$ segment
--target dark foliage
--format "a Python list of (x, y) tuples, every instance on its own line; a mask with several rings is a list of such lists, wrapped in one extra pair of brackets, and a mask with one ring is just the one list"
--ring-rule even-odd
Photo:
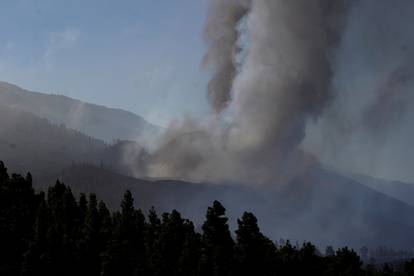
[(45, 193), (37, 193), (33, 190), (31, 176), (9, 175), (3, 163), (0, 161), (0, 275), (185, 275), (318, 275), (414, 275), (414, 260), (408, 261), (397, 269), (393, 266), (385, 264), (381, 267), (369, 265), (364, 267), (358, 254), (346, 247), (334, 251), (333, 247), (328, 247), (325, 255), (320, 254), (316, 247), (310, 243), (305, 243), (301, 246), (294, 246), (288, 241), (277, 245), (260, 232), (256, 217), (251, 213), (245, 212), (238, 221), (238, 227), (233, 238), (229, 228), (225, 208), (217, 200), (208, 208), (205, 221), (201, 228), (201, 233), (196, 232), (192, 221), (182, 218), (178, 210), (162, 214), (160, 218), (154, 209), (150, 209), (147, 216), (134, 207), (134, 200), (129, 190), (125, 193), (120, 210), (115, 212), (109, 211), (105, 204), (94, 195), (81, 195), (77, 201), (70, 188), (59, 181)]

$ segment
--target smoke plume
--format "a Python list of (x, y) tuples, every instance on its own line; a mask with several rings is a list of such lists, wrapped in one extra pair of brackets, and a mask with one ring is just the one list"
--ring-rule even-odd
[[(200, 181), (232, 181), (263, 184), (286, 178), (305, 168), (309, 162), (299, 147), (304, 137), (305, 124), (310, 120), (318, 118), (330, 101), (333, 75), (332, 64), (335, 49), (340, 41), (347, 10), (346, 1), (319, 0), (315, 1), (301, 0), (292, 1), (276, 0), (236, 1), (211, 0), (206, 27), (206, 36), (209, 48), (204, 61), (214, 70), (208, 89), (208, 95), (215, 114), (201, 121), (196, 121), (189, 118), (170, 126), (163, 138), (160, 146), (148, 159), (148, 176), (181, 178)], [(240, 42), (239, 23), (245, 17), (247, 42)], [(245, 56), (239, 65), (235, 62), (239, 47), (244, 48)]]
[(238, 43), (239, 34), (237, 27), (241, 19), (245, 16), (248, 11), (249, 4), (249, 0), (230, 0), (226, 1), (218, 0), (211, 0), (205, 28), (205, 37), (208, 44), (208, 49), (204, 59), (204, 63), (213, 69), (214, 73), (208, 85), (208, 97), (211, 105), (214, 111), (218, 112), (222, 111), (230, 100), (230, 92), (236, 73), (236, 55), (239, 50)]
[(304, 145), (306, 150), (318, 156), (323, 162), (341, 170), (391, 179), (414, 181), (412, 166), (414, 159), (414, 153), (411, 142), (414, 137), (414, 92), (414, 35), (412, 31), (414, 24), (414, 2), (402, 0), (393, 1), (379, 0), (377, 1), (359, 1), (352, 7), (342, 42), (338, 50), (335, 64), (334, 93), (334, 100), (322, 115), (318, 122), (308, 125)]

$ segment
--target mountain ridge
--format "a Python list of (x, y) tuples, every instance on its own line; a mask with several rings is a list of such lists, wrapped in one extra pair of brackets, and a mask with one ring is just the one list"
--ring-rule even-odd
[(66, 96), (41, 93), (24, 89), (16, 85), (0, 81), (0, 102), (21, 111), (29, 112), (46, 119), (56, 124), (63, 124), (69, 128), (81, 131), (86, 134), (108, 142), (118, 139), (125, 140), (134, 140), (143, 143), (147, 143), (160, 133), (161, 128), (147, 121), (142, 117), (132, 112), (117, 108), (112, 108), (85, 102)]

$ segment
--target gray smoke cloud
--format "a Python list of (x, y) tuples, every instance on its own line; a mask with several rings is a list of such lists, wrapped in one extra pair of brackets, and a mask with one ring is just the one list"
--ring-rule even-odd
[[(319, 0), (315, 1), (301, 0), (291, 1), (275, 0), (238, 1), (212, 0), (206, 27), (207, 38), (209, 45), (205, 61), (215, 70), (209, 85), (209, 96), (212, 107), (216, 112), (210, 117), (198, 121), (188, 118), (171, 126), (162, 139), (160, 147), (148, 158), (147, 175), (155, 177), (182, 178), (194, 181), (223, 181), (262, 184), (288, 178), (303, 170), (313, 162), (303, 154), (299, 146), (304, 137), (304, 131), (307, 121), (318, 117), (330, 101), (333, 72), (331, 64), (335, 49), (340, 41), (347, 10), (346, 1)], [(247, 43), (239, 43), (238, 24), (244, 15), (246, 19)], [(245, 56), (237, 71), (236, 58), (238, 45), (245, 48)]]
[[(331, 97), (331, 82), (333, 74), (330, 60), (338, 43), (342, 29), (346, 7), (344, 1), (323, 1), (256, 1), (251, 12), (249, 23), (250, 34), (250, 46), (247, 57), (240, 74), (235, 80), (234, 87), (235, 98), (233, 102), (234, 113), (233, 117), (236, 127), (231, 130), (230, 142), (245, 153), (245, 159), (260, 161), (260, 165), (273, 164), (270, 170), (288, 171), (290, 158), (295, 157), (293, 162), (297, 164), (296, 155), (300, 154), (297, 147), (304, 137), (304, 126), (309, 119), (317, 118), (328, 103)], [(256, 177), (263, 173), (259, 172)]]
[(387, 178), (408, 181), (414, 181), (412, 169), (414, 150), (411, 144), (414, 137), (414, 67), (414, 34), (411, 30), (414, 26), (414, 2), (405, 0), (389, 1), (384, 0), (372, 1), (357, 2), (350, 12), (349, 19), (340, 48), (338, 49), (335, 67), (334, 92), (334, 100), (318, 122), (308, 125), (304, 145), (306, 150), (318, 156), (322, 162), (341, 170)]
[(248, 11), (250, 4), (250, 0), (230, 0), (226, 1), (218, 0), (211, 0), (210, 2), (207, 20), (205, 27), (204, 35), (208, 45), (208, 49), (203, 62), (214, 71), (213, 76), (209, 82), (208, 87), (208, 96), (210, 104), (214, 111), (219, 112), (225, 108), (231, 97), (230, 93), (233, 81), (236, 75), (237, 65), (236, 56), (239, 50), (238, 44), (239, 34), (237, 27), (241, 19), (245, 16)]

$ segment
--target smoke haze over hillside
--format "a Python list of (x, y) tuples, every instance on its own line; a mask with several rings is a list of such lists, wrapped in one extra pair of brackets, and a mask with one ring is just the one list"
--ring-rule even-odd
[(357, 1), (351, 12), (342, 43), (336, 54), (334, 88), (334, 100), (317, 123), (308, 126), (305, 148), (318, 156), (323, 162), (341, 169), (392, 179), (414, 182), (412, 168), (414, 152), (411, 143), (414, 133), (413, 123), (414, 77), (413, 62), (414, 36), (412, 30), (414, 23), (414, 2), (401, 0), (389, 1)]
[[(331, 59), (340, 40), (348, 8), (345, 1), (329, 1), (311, 1), (211, 1), (206, 27), (208, 50), (205, 60), (214, 70), (209, 86), (209, 96), (214, 114), (202, 122), (187, 119), (173, 126), (168, 130), (160, 147), (152, 156), (149, 167), (149, 175), (160, 177), (177, 177), (195, 180), (230, 181), (264, 183), (278, 179), (288, 178), (308, 166), (309, 161), (298, 147), (304, 137), (304, 128), (308, 120), (318, 118), (331, 99), (331, 85), (333, 73)], [(239, 24), (242, 17), (246, 16), (246, 42), (241, 42)], [(238, 48), (244, 48), (245, 55), (240, 65), (236, 63)]]
[(204, 32), (208, 47), (204, 62), (213, 71), (208, 90), (212, 114), (203, 120), (188, 118), (172, 123), (161, 140), (161, 146), (148, 158), (147, 175), (155, 177), (169, 177), (187, 179), (195, 181), (221, 181), (263, 184), (271, 182), (287, 181), (320, 161), (337, 169), (396, 179), (414, 180), (409, 164), (413, 162), (408, 138), (414, 134), (411, 122), (414, 115), (412, 107), (414, 97), (412, 91), (413, 70), (412, 66), (414, 37), (409, 26), (413, 26), (414, 3), (401, 0), (391, 3), (387, 1), (273, 1), (267, 0), (245, 1), (239, 0), (229, 1), (211, 0)]

